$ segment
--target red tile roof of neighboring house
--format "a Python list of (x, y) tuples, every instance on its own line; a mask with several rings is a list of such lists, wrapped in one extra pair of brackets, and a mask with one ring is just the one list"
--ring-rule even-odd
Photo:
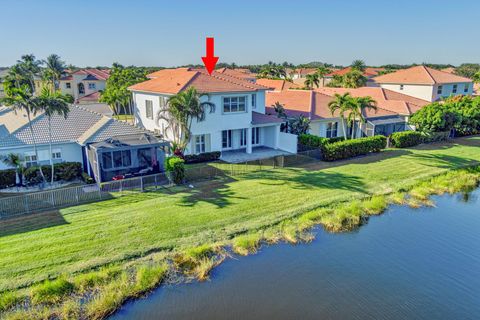
[(255, 81), (256, 77), (256, 74), (252, 73), (249, 69), (237, 69), (222, 68), (214, 70), (219, 73), (224, 74), (242, 79), (250, 81)]
[[(363, 71), (363, 75), (368, 78), (376, 76), (382, 71), (385, 71), (385, 68), (376, 68), (368, 67)], [(348, 67), (338, 70), (334, 71), (326, 75), (326, 77), (333, 77), (334, 75), (338, 75), (342, 76), (351, 71), (352, 71), (352, 67)]]
[(195, 87), (200, 93), (229, 92), (241, 92), (263, 90), (267, 90), (268, 88), (258, 84), (236, 77), (227, 74), (214, 71), (210, 76), (205, 69), (181, 68), (175, 69), (164, 69), (148, 75), (151, 79), (134, 85), (128, 88), (133, 91), (138, 91), (171, 94), (176, 94), (190, 87)]
[(62, 81), (66, 81), (73, 80), (73, 76), (71, 75), (67, 75), (59, 79)]
[(292, 88), (301, 88), (301, 86), (292, 82), (291, 82), (284, 80), (264, 79), (260, 79), (256, 80), (256, 83), (270, 88), (274, 90), (275, 91), (280, 91)]
[(292, 74), (297, 74), (301, 76), (304, 76), (308, 74), (312, 74), (316, 72), (317, 70), (317, 68), (297, 68), (299, 69), (294, 69), (289, 72)]
[(449, 73), (455, 73), (456, 69), (457, 68), (451, 67), (446, 67), (448, 68), (441, 69), (441, 71)]
[(277, 101), (284, 106), (285, 110), (289, 116), (293, 116), (304, 115), (312, 120), (338, 117), (338, 112), (332, 116), (327, 104), (333, 99), (335, 93), (342, 94), (348, 92), (354, 97), (359, 97), (370, 96), (377, 102), (377, 110), (366, 109), (365, 116), (370, 118), (379, 117), (401, 115), (410, 115), (430, 102), (381, 88), (375, 87), (364, 87), (355, 89), (337, 88), (328, 88), (324, 87), (313, 90), (286, 90), (278, 92), (274, 91), (267, 91), (266, 96), (266, 105), (269, 113), (275, 114), (273, 107)]
[(93, 69), (81, 69), (71, 74), (76, 75), (83, 75), (92, 76), (96, 78), (98, 79), (96, 80), (107, 80), (109, 76), (110, 71), (109, 70)]
[(417, 66), (406, 69), (400, 70), (394, 72), (379, 76), (374, 78), (374, 81), (378, 83), (405, 84), (418, 84), (427, 85), (451, 83), (466, 82), (472, 82), (472, 80), (468, 78), (463, 77), (431, 68), (424, 66)]
[(268, 124), (277, 123), (281, 123), (285, 122), (284, 120), (279, 118), (275, 115), (271, 114), (264, 114), (253, 111), (252, 112), (252, 124), (255, 125)]
[(98, 91), (89, 94), (77, 99), (77, 103), (88, 102), (95, 102), (99, 100), (100, 96), (100, 92)]

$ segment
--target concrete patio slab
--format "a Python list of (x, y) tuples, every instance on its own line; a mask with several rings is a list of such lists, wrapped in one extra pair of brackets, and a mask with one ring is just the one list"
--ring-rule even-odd
[(276, 150), (271, 148), (265, 147), (254, 147), (251, 154), (246, 153), (244, 149), (239, 150), (223, 151), (221, 155), (220, 160), (230, 163), (240, 163), (257, 160), (271, 158), (276, 156), (287, 155), (291, 155), (291, 153), (281, 150)]

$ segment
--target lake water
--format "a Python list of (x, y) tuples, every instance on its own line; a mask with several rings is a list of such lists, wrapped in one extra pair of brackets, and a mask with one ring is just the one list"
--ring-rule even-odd
[(144, 299), (129, 302), (111, 319), (480, 319), (480, 190), (471, 193), (468, 202), (460, 195), (435, 197), (436, 207), (416, 209), (394, 206), (381, 216), (371, 218), (368, 223), (353, 233), (331, 234), (318, 229), (316, 240), (309, 244), (294, 245), (282, 244), (265, 247), (256, 255), (227, 260), (213, 271), (210, 282), (163, 286)]

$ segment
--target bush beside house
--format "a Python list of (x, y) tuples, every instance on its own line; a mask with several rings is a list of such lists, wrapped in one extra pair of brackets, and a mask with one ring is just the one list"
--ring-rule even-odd
[[(78, 178), (82, 178), (82, 164), (77, 162), (65, 162), (63, 163), (54, 164), (54, 181), (70, 181), (74, 180)], [(26, 183), (31, 185), (39, 183), (42, 181), (41, 177), (39, 173), (39, 166), (33, 166), (28, 168), (24, 170), (24, 175)], [(51, 178), (51, 168), (48, 164), (41, 167), (46, 179), (48, 182)]]
[(182, 184), (185, 178), (185, 160), (179, 157), (175, 156), (170, 156), (172, 157), (167, 157), (165, 161), (165, 169), (170, 180), (172, 182), (176, 184)]
[(424, 140), (424, 136), (422, 133), (414, 131), (404, 131), (402, 132), (394, 132), (390, 137), (390, 141), (393, 147), (399, 148), (403, 148), (415, 146), (422, 143)]
[(16, 181), (16, 170), (14, 169), (8, 169), (0, 171), (0, 189), (10, 187), (15, 185)]
[(324, 148), (323, 155), (323, 159), (326, 161), (333, 161), (337, 160), (346, 159), (374, 152), (378, 152), (383, 149), (386, 148), (387, 140), (385, 136), (379, 136), (368, 137), (356, 139), (342, 141), (334, 143), (326, 144)]

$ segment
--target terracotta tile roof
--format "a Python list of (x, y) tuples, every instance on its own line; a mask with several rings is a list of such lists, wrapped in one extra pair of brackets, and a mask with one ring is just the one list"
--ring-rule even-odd
[(246, 69), (237, 69), (222, 68), (215, 70), (216, 72), (238, 78), (249, 81), (255, 81), (256, 79), (256, 74), (252, 73), (250, 70)]
[(214, 71), (210, 76), (205, 69), (181, 68), (176, 69), (166, 69), (158, 71), (147, 76), (152, 79), (135, 85), (128, 88), (133, 91), (138, 91), (171, 94), (176, 94), (190, 87), (195, 87), (200, 93), (229, 92), (244, 92), (262, 90), (267, 90), (268, 88), (258, 84), (233, 76), (223, 73), (224, 74)]
[(263, 79), (258, 79), (257, 78), (256, 83), (272, 89), (275, 91), (280, 91), (292, 88), (301, 88), (301, 86), (292, 82), (291, 82), (284, 80)]
[(472, 80), (467, 78), (456, 75), (431, 68), (424, 66), (417, 66), (406, 69), (400, 70), (395, 72), (379, 76), (374, 78), (374, 81), (378, 83), (407, 84), (420, 84), (427, 85), (451, 83), (464, 82), (472, 82)]
[(98, 91), (89, 94), (77, 99), (77, 103), (88, 102), (95, 101), (99, 101), (100, 96), (100, 92)]
[(457, 70), (453, 67), (446, 67), (448, 68), (441, 69), (441, 71), (449, 73), (453, 73), (451, 74), (455, 73), (455, 70)]
[[(382, 71), (385, 71), (385, 68), (376, 68), (368, 67), (363, 71), (363, 75), (368, 78), (376, 76)], [(326, 77), (332, 77), (335, 75), (340, 75), (340, 76), (344, 75), (352, 70), (352, 67), (348, 67), (338, 70), (334, 71), (326, 75)]]
[(333, 99), (335, 93), (342, 94), (348, 92), (354, 97), (358, 97), (371, 96), (377, 103), (377, 110), (365, 110), (365, 116), (369, 118), (381, 117), (399, 115), (410, 115), (430, 102), (381, 88), (375, 87), (365, 87), (354, 89), (322, 87), (314, 90), (298, 90), (266, 91), (266, 104), (268, 113), (275, 114), (273, 107), (277, 101), (283, 105), (288, 115), (292, 117), (302, 115), (312, 120), (338, 117), (338, 112), (332, 116), (328, 107), (328, 103)]
[(303, 76), (308, 74), (312, 74), (316, 72), (318, 70), (315, 68), (298, 68), (300, 69), (295, 69), (291, 72), (295, 74), (300, 74), (298, 75)]
[(109, 76), (109, 70), (93, 69), (81, 69), (71, 74), (76, 75), (84, 75), (94, 77), (99, 80), (107, 80)]
[(60, 77), (60, 81), (66, 81), (73, 80), (73, 76), (71, 75), (67, 75), (65, 76), (61, 78)]

